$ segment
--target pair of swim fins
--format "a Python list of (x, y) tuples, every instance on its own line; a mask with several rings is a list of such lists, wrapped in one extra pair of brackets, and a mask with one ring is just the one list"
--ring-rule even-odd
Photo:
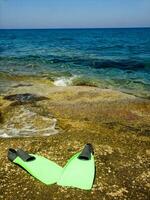
[(37, 155), (33, 154), (29, 154), (26, 152), (20, 149), (17, 150), (13, 149), (9, 149), (8, 152), (8, 159), (14, 163), (17, 164), (23, 168), (33, 176), (42, 182), (48, 185), (55, 183), (59, 185), (64, 186), (74, 187), (87, 190), (90, 190), (92, 187), (95, 175), (95, 170), (94, 153), (93, 148), (91, 144), (86, 144), (84, 148), (81, 152), (79, 152), (72, 157), (71, 158), (63, 168), (52, 161), (47, 159), (44, 157)]

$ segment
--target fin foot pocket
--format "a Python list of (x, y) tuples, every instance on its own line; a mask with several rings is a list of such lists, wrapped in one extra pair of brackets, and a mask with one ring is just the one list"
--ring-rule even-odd
[(18, 149), (17, 151), (17, 155), (24, 161), (32, 161), (36, 159), (35, 157), (30, 155), (26, 152), (21, 149)]
[(86, 144), (84, 148), (78, 157), (79, 159), (84, 160), (90, 160), (91, 158), (91, 154), (94, 154), (94, 150), (92, 144), (88, 143), (89, 144)]
[(16, 159), (17, 155), (17, 151), (15, 149), (11, 148), (9, 148), (7, 156), (10, 161), (12, 162)]

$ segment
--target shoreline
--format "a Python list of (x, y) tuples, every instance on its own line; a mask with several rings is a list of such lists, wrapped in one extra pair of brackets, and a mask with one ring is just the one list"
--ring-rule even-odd
[[(12, 90), (13, 90), (18, 87), (19, 89), (19, 86), (22, 90), (22, 87), (29, 87), (36, 84), (40, 85), (41, 84), (45, 84), (46, 88), (50, 86), (55, 87), (74, 87), (78, 86), (99, 88), (99, 89), (104, 90), (106, 89), (131, 95), (136, 97), (148, 100), (150, 100), (150, 97), (148, 91), (140, 90), (136, 92), (135, 90), (122, 88), (117, 89), (116, 87), (112, 86), (108, 86), (104, 80), (102, 80), (98, 83), (96, 80), (87, 78), (81, 77), (77, 75), (56, 77), (55, 73), (50, 74), (28, 75), (23, 75), (11, 74), (4, 72), (0, 72), (1, 82), (1, 83), (3, 86), (4, 87), (0, 87), (0, 96), (2, 94), (8, 93), (6, 92)], [(1, 90), (5, 90), (3, 91), (1, 91)]]

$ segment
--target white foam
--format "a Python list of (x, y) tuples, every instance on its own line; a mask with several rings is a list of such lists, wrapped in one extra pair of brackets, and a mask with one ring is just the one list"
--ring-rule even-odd
[(4, 133), (1, 135), (0, 136), (2, 138), (10, 138), (10, 136), (8, 134)]
[(55, 86), (67, 86), (67, 84), (68, 80), (64, 78), (62, 78), (55, 80), (54, 83)]
[(57, 78), (54, 82), (55, 87), (56, 86), (60, 86), (64, 87), (72, 84), (73, 79), (74, 79), (78, 76), (75, 75), (73, 76), (68, 78), (64, 77)]

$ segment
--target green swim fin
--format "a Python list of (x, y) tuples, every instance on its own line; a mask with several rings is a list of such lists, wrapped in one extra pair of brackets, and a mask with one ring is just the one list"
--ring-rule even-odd
[(93, 154), (94, 154), (93, 148), (91, 144), (86, 144), (82, 152), (75, 154), (68, 162), (64, 168), (60, 177), (57, 182), (58, 185), (65, 186), (76, 187), (81, 189), (90, 190), (92, 187), (95, 175), (95, 165), (94, 158)]
[(33, 154), (29, 154), (26, 152), (20, 149), (17, 150), (17, 151), (14, 149), (9, 149), (8, 152), (8, 159), (13, 162), (19, 165), (31, 174), (31, 175), (39, 180), (44, 183), (48, 185), (52, 184), (57, 182), (58, 178), (59, 178), (62, 171), (62, 167), (61, 167), (54, 162), (47, 159), (41, 156)]

